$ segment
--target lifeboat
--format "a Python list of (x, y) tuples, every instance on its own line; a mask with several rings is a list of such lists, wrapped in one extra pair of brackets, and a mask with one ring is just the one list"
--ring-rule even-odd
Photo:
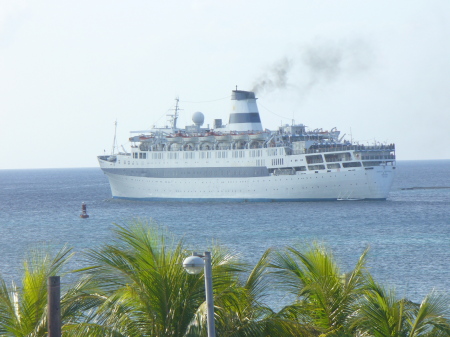
[(233, 141), (237, 141), (244, 140), (244, 141), (248, 139), (248, 134), (244, 133), (234, 133), (236, 134), (231, 134), (231, 138)]
[(216, 140), (220, 142), (225, 142), (230, 141), (230, 135), (228, 134), (216, 134), (215, 137)]
[(182, 139), (184, 143), (197, 143), (199, 141), (199, 137), (195, 136), (183, 136)]
[(181, 143), (183, 141), (183, 137), (176, 135), (169, 135), (171, 136), (166, 136), (166, 140), (170, 143)]
[(269, 133), (265, 132), (260, 132), (258, 133), (253, 133), (248, 135), (248, 137), (251, 139), (249, 140), (261, 141), (266, 140), (269, 135)]
[(215, 133), (212, 132), (208, 132), (203, 135), (200, 135), (198, 138), (200, 142), (204, 142), (213, 143), (215, 140)]
[(146, 136), (142, 135), (144, 136), (139, 136), (139, 141), (148, 141), (153, 139), (155, 137), (153, 136)]

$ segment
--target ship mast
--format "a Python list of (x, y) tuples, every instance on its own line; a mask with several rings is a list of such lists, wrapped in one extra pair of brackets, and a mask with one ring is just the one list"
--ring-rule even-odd
[(175, 98), (176, 104), (174, 109), (172, 109), (174, 112), (174, 114), (168, 114), (167, 116), (171, 117), (171, 119), (170, 121), (172, 129), (176, 129), (177, 127), (176, 125), (178, 117), (179, 114), (177, 113), (181, 110), (179, 107), (179, 97), (177, 97)]
[(113, 143), (112, 148), (111, 155), (114, 155), (114, 151), (116, 146), (116, 140), (117, 124), (117, 119), (115, 122), (115, 129)]

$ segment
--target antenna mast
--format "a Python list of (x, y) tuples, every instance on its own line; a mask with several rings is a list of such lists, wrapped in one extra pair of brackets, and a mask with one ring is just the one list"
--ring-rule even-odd
[(174, 114), (168, 114), (167, 116), (171, 117), (171, 118), (170, 122), (173, 129), (175, 129), (177, 128), (176, 123), (177, 125), (178, 114), (179, 116), (178, 112), (182, 109), (179, 108), (179, 97), (176, 97), (175, 99), (176, 103), (175, 108), (171, 110), (174, 110)]
[(115, 129), (113, 142), (111, 154), (114, 155), (114, 151), (116, 146), (116, 139), (117, 123), (117, 119), (115, 122)]

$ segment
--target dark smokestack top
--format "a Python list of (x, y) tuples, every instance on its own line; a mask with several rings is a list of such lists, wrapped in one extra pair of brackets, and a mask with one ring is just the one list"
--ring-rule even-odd
[(231, 100), (241, 100), (252, 99), (256, 99), (255, 97), (255, 93), (250, 91), (234, 90), (232, 92)]

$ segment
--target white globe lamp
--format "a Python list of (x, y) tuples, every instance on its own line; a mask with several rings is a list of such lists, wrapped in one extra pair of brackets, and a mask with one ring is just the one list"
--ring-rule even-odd
[(183, 262), (183, 266), (187, 272), (187, 273), (192, 274), (197, 274), (201, 273), (204, 268), (205, 263), (203, 259), (204, 258), (202, 258), (198, 256), (188, 256)]

